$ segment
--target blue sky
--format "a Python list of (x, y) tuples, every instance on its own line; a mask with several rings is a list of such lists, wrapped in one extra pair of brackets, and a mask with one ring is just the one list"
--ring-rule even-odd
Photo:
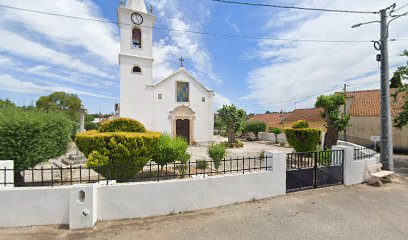
[[(233, 103), (249, 112), (262, 113), (266, 111), (290, 110), (296, 107), (312, 107), (317, 93), (340, 91), (343, 84), (348, 82), (351, 90), (378, 88), (379, 67), (375, 59), (376, 52), (370, 43), (318, 43), (262, 40), (220, 37), (154, 29), (154, 78), (156, 82), (177, 70), (179, 65), (178, 59), (181, 55), (186, 59), (185, 66), (197, 79), (216, 92), (216, 108), (226, 103)], [(117, 59), (119, 48), (119, 30), (116, 24), (98, 23), (0, 8), (0, 98), (8, 98), (20, 105), (29, 105), (39, 97), (55, 91), (64, 91), (78, 94), (89, 112), (112, 113), (114, 104), (119, 98), (119, 69)], [(147, 0), (146, 5), (152, 4), (154, 13), (157, 17), (156, 26), (184, 30), (254, 36), (258, 37), (335, 40), (378, 40), (379, 26), (374, 24), (354, 29), (349, 28), (355, 23), (379, 19), (377, 15), (322, 13), (220, 4), (207, 0)], [(0, 0), (0, 4), (42, 11), (89, 18), (116, 21), (116, 9), (120, 0), (18, 0)], [(327, 1), (323, 0), (283, 1), (276, 0), (275, 4), (344, 9), (377, 10), (394, 2), (401, 6), (407, 1), (369, 0), (354, 1), (350, 0)], [(392, 68), (407, 61), (398, 55), (408, 46), (408, 41), (390, 42), (390, 62)], [(408, 16), (392, 23), (390, 38), (408, 39)], [(259, 0), (260, 4), (272, 1)]]

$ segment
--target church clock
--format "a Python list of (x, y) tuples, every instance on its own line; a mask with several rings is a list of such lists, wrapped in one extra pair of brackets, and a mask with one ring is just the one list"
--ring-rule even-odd
[(131, 21), (135, 24), (140, 25), (143, 23), (143, 17), (138, 13), (132, 13), (131, 17)]

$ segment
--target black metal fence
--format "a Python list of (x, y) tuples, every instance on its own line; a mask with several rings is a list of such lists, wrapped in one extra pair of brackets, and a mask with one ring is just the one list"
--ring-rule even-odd
[(14, 185), (20, 187), (43, 186), (54, 186), (93, 183), (111, 184), (111, 180), (118, 182), (132, 182), (157, 181), (186, 178), (203, 178), (210, 176), (235, 173), (236, 174), (243, 174), (254, 171), (266, 170), (272, 168), (267, 164), (271, 157), (248, 157), (224, 159), (220, 161), (218, 169), (217, 170), (212, 160), (190, 161), (185, 164), (178, 162), (169, 163), (162, 166), (154, 162), (150, 162), (146, 165), (142, 166), (132, 165), (133, 166), (117, 165), (90, 167), (89, 166), (67, 167), (42, 167), (23, 170), (5, 168), (0, 170), (5, 178), (0, 180), (0, 183), (5, 185), (12, 184), (11, 179), (7, 179), (7, 173), (11, 171), (19, 176), (15, 178)]
[(354, 160), (358, 160), (370, 158), (376, 155), (377, 154), (374, 150), (364, 147), (354, 148)]
[(329, 150), (325, 151), (303, 152), (287, 153), (287, 170), (294, 169), (308, 168), (312, 168), (316, 166), (320, 166), (335, 165), (342, 164), (343, 160), (343, 150)]

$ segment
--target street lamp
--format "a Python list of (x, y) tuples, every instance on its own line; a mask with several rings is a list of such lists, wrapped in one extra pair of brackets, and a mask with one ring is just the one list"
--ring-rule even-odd
[[(400, 17), (408, 15), (408, 11), (402, 14), (397, 15), (393, 15), (393, 13), (403, 8), (395, 9), (396, 5), (394, 2), (394, 4), (386, 8), (379, 11), (380, 15), (380, 21), (373, 21), (355, 24), (350, 28), (356, 28), (364, 25), (378, 22), (381, 26), (380, 33), (381, 37), (379, 42), (377, 41), (374, 42), (374, 46), (376, 49), (381, 51), (381, 53), (377, 58), (381, 63), (381, 142), (381, 160), (384, 165), (384, 167), (392, 171), (394, 170), (393, 152), (392, 131), (391, 109), (390, 104), (390, 97), (389, 74), (389, 61), (388, 50), (389, 24), (396, 19)], [(387, 15), (389, 15), (392, 19), (387, 22)]]

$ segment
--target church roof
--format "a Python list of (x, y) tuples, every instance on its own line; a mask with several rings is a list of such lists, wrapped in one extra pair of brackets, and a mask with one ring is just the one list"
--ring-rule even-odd
[(178, 71), (175, 72), (166, 78), (160, 81), (153, 85), (151, 86), (154, 88), (159, 85), (171, 79), (172, 77), (181, 73), (184, 73), (191, 79), (208, 92), (215, 92), (206, 87), (193, 77), (189, 72), (184, 69), (184, 67), (180, 67)]
[(127, 0), (126, 3), (125, 7), (132, 10), (145, 13), (147, 14), (147, 11), (144, 0)]

